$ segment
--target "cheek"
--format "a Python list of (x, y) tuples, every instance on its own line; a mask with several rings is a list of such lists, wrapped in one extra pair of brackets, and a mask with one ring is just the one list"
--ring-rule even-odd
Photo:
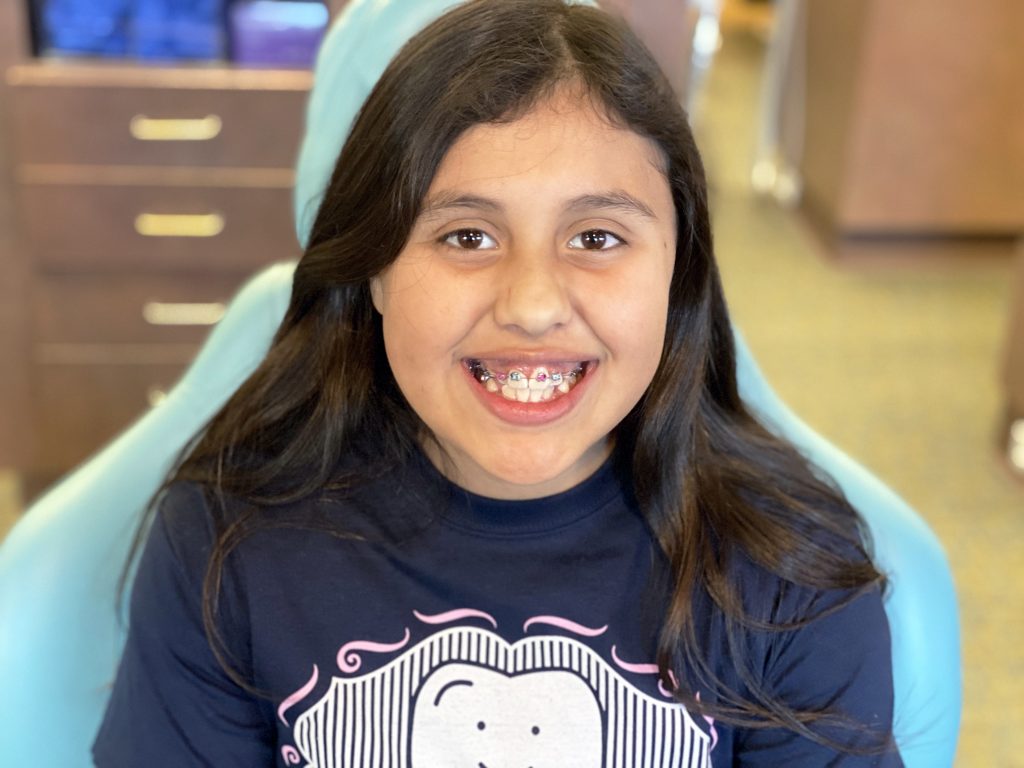
[(462, 289), (457, 281), (446, 279), (435, 269), (412, 275), (405, 273), (398, 274), (384, 288), (388, 291), (384, 301), (383, 324), (384, 340), (388, 358), (395, 376), (408, 395), (410, 387), (419, 390), (429, 389), (428, 381), (436, 380), (455, 362), (455, 350), (474, 323), (474, 308), (465, 297), (474, 295)]
[(635, 367), (638, 375), (653, 374), (661, 355), (667, 322), (668, 304), (668, 275), (657, 274), (643, 280), (621, 280), (615, 284), (622, 287), (604, 297), (599, 312), (597, 307), (591, 306), (591, 321), (615, 357)]
[(669, 295), (674, 266), (674, 243), (668, 243), (656, 269), (650, 274), (644, 284), (634, 292), (634, 296), (641, 296), (645, 298), (633, 307), (637, 325), (643, 329), (642, 338), (638, 339), (638, 345), (643, 347), (648, 358), (653, 358), (651, 365), (652, 374), (660, 359), (665, 339), (669, 307)]
[(430, 378), (424, 373), (437, 369), (442, 347), (428, 322), (423, 322), (423, 314), (415, 314), (415, 308), (405, 304), (392, 304), (384, 318), (383, 327), (385, 350), (393, 375), (408, 399), (415, 400), (417, 394), (427, 389)]
[(631, 317), (623, 320), (621, 327), (628, 330), (619, 339), (620, 351), (624, 351), (624, 355), (628, 366), (628, 373), (632, 374), (633, 387), (641, 392), (646, 389), (653, 378), (661, 359), (665, 336), (667, 306), (653, 301), (636, 308)]

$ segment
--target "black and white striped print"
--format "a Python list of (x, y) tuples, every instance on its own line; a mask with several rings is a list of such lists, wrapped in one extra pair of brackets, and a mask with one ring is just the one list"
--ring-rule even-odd
[(492, 632), (474, 627), (457, 627), (438, 632), (379, 669), (362, 676), (335, 677), (325, 695), (298, 718), (293, 731), (296, 747), (310, 768), (441, 768), (413, 765), (410, 750), (416, 696), (424, 681), (438, 668), (451, 663), (471, 664), (511, 676), (548, 670), (569, 671), (578, 676), (594, 693), (603, 717), (603, 763), (596, 768), (711, 768), (709, 736), (698, 728), (685, 708), (670, 700), (660, 701), (638, 690), (597, 653), (573, 638), (554, 636), (528, 637), (511, 644)]

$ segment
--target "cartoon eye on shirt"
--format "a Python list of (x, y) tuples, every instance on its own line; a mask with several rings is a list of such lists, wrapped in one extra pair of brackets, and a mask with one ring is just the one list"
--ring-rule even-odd
[(457, 766), (471, 768), (592, 768), (603, 765), (603, 728), (601, 710), (593, 692), (582, 679), (573, 673), (559, 670), (547, 670), (507, 675), (473, 664), (449, 663), (438, 668), (425, 680), (416, 697), (411, 726), (411, 768), (434, 768), (438, 766)]

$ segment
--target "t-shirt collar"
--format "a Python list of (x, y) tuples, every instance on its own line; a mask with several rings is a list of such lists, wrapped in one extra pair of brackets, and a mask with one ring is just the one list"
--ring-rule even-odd
[(573, 524), (604, 508), (624, 495), (624, 487), (612, 457), (606, 460), (592, 475), (575, 486), (561, 493), (533, 499), (517, 500), (495, 499), (475, 494), (460, 487), (443, 476), (426, 458), (421, 456), (424, 469), (447, 497), (447, 507), (439, 515), (445, 522), (456, 527), (501, 535), (532, 534), (550, 531)]

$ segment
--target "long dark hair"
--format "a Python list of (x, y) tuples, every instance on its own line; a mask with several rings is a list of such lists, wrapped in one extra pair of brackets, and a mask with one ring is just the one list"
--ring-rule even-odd
[[(225, 557), (253, 530), (273, 523), (273, 506), (365, 480), (368, 474), (409, 459), (426, 428), (402, 397), (386, 360), (380, 320), (372, 305), (369, 285), (401, 252), (437, 168), (454, 141), (473, 124), (515, 120), (562, 83), (579, 83), (612, 122), (653, 140), (662, 150), (679, 223), (664, 351), (658, 369), (644, 396), (616, 429), (615, 459), (632, 477), (633, 492), (669, 564), (671, 596), (660, 639), (658, 662), (664, 680), (679, 679), (678, 697), (688, 708), (748, 727), (786, 727), (820, 743), (841, 746), (822, 735), (821, 727), (836, 722), (831, 712), (797, 711), (768, 693), (751, 661), (737, 650), (732, 660), (750, 696), (745, 698), (719, 681), (697, 637), (694, 602), (703, 595), (724, 622), (731, 649), (742, 649), (751, 633), (779, 630), (765, 616), (745, 608), (733, 572), (741, 557), (784, 580), (817, 588), (847, 590), (847, 602), (884, 583), (867, 554), (858, 517), (847, 501), (788, 444), (768, 432), (746, 409), (737, 392), (733, 336), (713, 252), (704, 171), (686, 117), (669, 84), (645, 48), (626, 27), (597, 9), (550, 0), (474, 0), (449, 12), (411, 40), (384, 73), (357, 118), (339, 158), (294, 279), (290, 307), (265, 360), (196, 439), (168, 480), (197, 482), (222, 509), (227, 495), (248, 502), (249, 512), (220, 529), (204, 584), (204, 616), (209, 636), (217, 651), (216, 604)], [(714, 702), (695, 700), (697, 689), (715, 691)]]

